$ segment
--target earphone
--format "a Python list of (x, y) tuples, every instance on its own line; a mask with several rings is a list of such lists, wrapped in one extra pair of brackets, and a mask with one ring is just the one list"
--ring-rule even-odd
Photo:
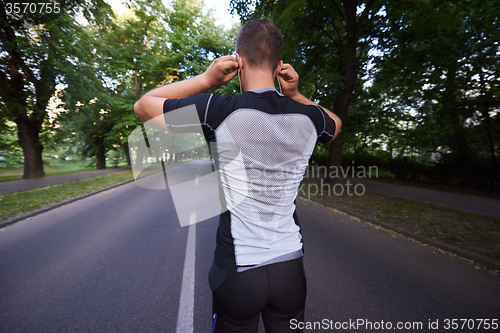
[(243, 93), (242, 90), (242, 86), (240, 76), (240, 70), (238, 67), (238, 75), (237, 73), (238, 77), (240, 89), (240, 93), (242, 94)]
[[(237, 72), (239, 83), (240, 89), (240, 93), (242, 93), (242, 88), (240, 76), (240, 72), (239, 63), (238, 64), (238, 74)], [(234, 59), (238, 62), (238, 59), (236, 54), (232, 55)]]

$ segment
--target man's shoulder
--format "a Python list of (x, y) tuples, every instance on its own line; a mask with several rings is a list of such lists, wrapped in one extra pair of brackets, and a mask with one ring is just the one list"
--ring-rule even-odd
[(280, 93), (275, 90), (267, 90), (263, 91), (249, 91), (242, 94), (232, 95), (228, 95), (210, 94), (207, 102), (210, 109), (215, 109), (226, 116), (236, 111), (253, 110), (263, 112), (270, 114), (302, 114), (316, 120), (323, 119), (321, 109), (314, 105), (308, 105), (300, 103), (287, 96)]

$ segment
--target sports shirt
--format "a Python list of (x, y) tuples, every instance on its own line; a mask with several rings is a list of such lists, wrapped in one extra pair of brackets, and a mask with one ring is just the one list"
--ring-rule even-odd
[[(234, 96), (223, 96), (212, 94), (198, 94), (182, 99), (167, 99), (164, 104), (164, 113), (193, 104), (195, 105), (204, 136), (210, 144), (214, 161), (218, 172), (223, 204), (227, 207), (226, 211), (220, 214), (213, 262), (221, 268), (232, 271), (240, 271), (268, 264), (294, 259), (302, 256), (302, 237), (296, 211), (295, 201), (300, 183), (303, 178), (310, 157), (317, 142), (330, 142), (335, 132), (335, 122), (318, 106), (301, 104), (271, 88), (250, 91)], [(183, 124), (183, 119), (170, 120), (166, 125), (169, 129), (190, 124)]]

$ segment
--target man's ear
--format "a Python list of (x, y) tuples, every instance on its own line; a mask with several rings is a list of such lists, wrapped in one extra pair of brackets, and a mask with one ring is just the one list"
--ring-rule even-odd
[(278, 75), (280, 72), (283, 65), (283, 61), (281, 59), (280, 61), (276, 69), (275, 69), (273, 77), (279, 76)]
[(239, 53), (235, 53), (236, 57), (236, 59), (238, 63), (239, 70), (241, 70), (244, 65), (244, 61), (240, 54)]

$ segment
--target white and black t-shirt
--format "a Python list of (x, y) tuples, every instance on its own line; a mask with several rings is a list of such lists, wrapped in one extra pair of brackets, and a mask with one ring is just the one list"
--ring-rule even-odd
[[(232, 271), (240, 271), (272, 263), (289, 260), (302, 256), (302, 237), (298, 220), (295, 211), (295, 201), (298, 189), (316, 142), (329, 142), (335, 133), (335, 122), (318, 106), (301, 104), (279, 93), (275, 89), (269, 88), (228, 97), (210, 94), (198, 94), (182, 99), (167, 99), (164, 104), (164, 113), (193, 104), (195, 104), (206, 140), (211, 143), (213, 157), (220, 176), (220, 182), (227, 210), (220, 215), (216, 244), (214, 263), (221, 268)], [(173, 122), (183, 124), (182, 114)], [(170, 118), (169, 130), (175, 126)]]

